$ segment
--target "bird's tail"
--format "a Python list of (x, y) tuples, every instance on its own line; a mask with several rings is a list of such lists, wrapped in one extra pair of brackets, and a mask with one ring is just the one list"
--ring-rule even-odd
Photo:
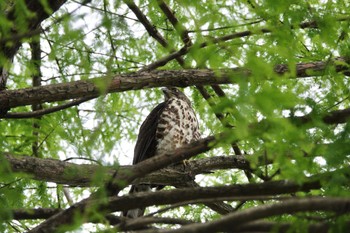
[[(123, 216), (126, 217), (132, 218), (136, 218), (144, 215), (145, 209), (146, 208), (136, 208), (138, 209), (134, 209), (123, 212)], [(142, 184), (138, 184), (140, 185), (132, 185), (130, 190), (129, 193), (130, 194), (140, 192), (144, 192), (152, 190), (150, 185)]]

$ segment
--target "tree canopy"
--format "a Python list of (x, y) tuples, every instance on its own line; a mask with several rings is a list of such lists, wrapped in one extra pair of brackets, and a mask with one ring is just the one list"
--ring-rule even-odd
[[(3, 0), (0, 6), (0, 232), (7, 232), (159, 232), (347, 232), (350, 226), (350, 45), (349, 41), (350, 5), (348, 1), (293, 0), (280, 1), (268, 0), (208, 1), (168, 0), (140, 1), (52, 0)], [(200, 122), (202, 139), (178, 149), (131, 166), (134, 145), (140, 125), (150, 111), (163, 100), (160, 88), (165, 86), (180, 86), (191, 100)], [(128, 185), (140, 183), (166, 185), (163, 190), (128, 195)], [(137, 207), (147, 207), (146, 216), (134, 219), (121, 217), (120, 212)]]

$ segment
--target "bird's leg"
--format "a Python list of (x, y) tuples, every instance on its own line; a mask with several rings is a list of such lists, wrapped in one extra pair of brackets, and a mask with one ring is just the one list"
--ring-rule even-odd
[(186, 172), (188, 167), (190, 166), (189, 164), (189, 160), (185, 159), (186, 160), (183, 160), (180, 162), (175, 163), (169, 166), (170, 167), (172, 167), (178, 170), (181, 170), (182, 172)]
[(189, 168), (190, 170), (190, 164), (189, 160), (185, 159), (175, 165), (180, 165), (178, 166), (182, 168), (179, 168), (183, 171), (181, 172), (187, 172), (188, 170)]

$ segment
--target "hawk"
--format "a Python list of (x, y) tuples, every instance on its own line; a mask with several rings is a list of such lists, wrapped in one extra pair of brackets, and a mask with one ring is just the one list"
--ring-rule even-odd
[[(137, 141), (134, 150), (133, 164), (136, 164), (151, 157), (170, 152), (186, 144), (190, 143), (199, 139), (200, 137), (199, 127), (197, 118), (190, 101), (183, 92), (176, 88), (162, 88), (165, 97), (165, 101), (161, 103), (152, 110), (141, 126), (139, 132)], [(140, 217), (144, 214), (145, 208), (141, 209), (137, 209), (129, 210), (122, 215), (132, 218)], [(142, 192), (151, 190), (151, 185), (140, 184), (132, 186), (129, 193)]]

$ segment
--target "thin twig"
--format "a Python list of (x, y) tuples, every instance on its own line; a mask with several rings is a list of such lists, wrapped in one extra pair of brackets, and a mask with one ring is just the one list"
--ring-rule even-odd
[[(233, 39), (247, 37), (249, 36), (263, 34), (272, 32), (271, 29), (264, 28), (260, 28), (253, 31), (248, 30), (240, 32), (237, 32), (220, 37), (214, 38), (211, 39), (196, 46), (196, 48), (204, 48), (208, 46), (213, 44), (217, 44), (221, 42), (225, 42)], [(188, 53), (194, 46), (189, 46), (191, 47), (184, 47), (181, 49), (168, 55), (163, 57), (152, 63), (144, 67), (142, 70), (150, 70), (158, 68), (158, 67), (166, 65), (170, 60), (176, 59)], [(299, 24), (299, 28), (303, 29), (310, 28), (317, 28), (317, 22), (315, 21), (308, 21), (310, 22), (306, 22)], [(342, 17), (344, 18), (339, 18), (338, 21), (346, 21), (350, 19), (350, 17)], [(292, 30), (296, 27), (291, 27)]]
[(82, 103), (90, 100), (94, 98), (92, 97), (84, 97), (77, 99), (61, 105), (50, 108), (34, 111), (30, 112), (12, 113), (8, 113), (4, 115), (0, 116), (0, 118), (9, 119), (18, 119), (31, 118), (38, 117), (52, 113), (56, 112), (78, 105)]
[(178, 20), (175, 16), (173, 12), (163, 0), (159, 0), (157, 1), (160, 8), (169, 20), (177, 32), (180, 36), (185, 46), (191, 46), (192, 44), (190, 37), (189, 37), (187, 29), (181, 24), (180, 24)]

